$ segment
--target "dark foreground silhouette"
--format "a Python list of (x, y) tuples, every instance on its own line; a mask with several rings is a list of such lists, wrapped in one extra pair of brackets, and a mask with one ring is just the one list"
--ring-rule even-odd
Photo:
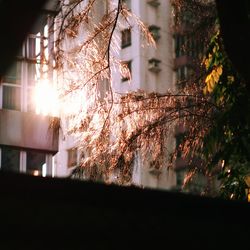
[(147, 247), (154, 249), (213, 249), (219, 246), (232, 246), (239, 247), (249, 243), (250, 227), (249, 221), (250, 209), (249, 204), (241, 202), (234, 202), (175, 193), (127, 187), (109, 186), (95, 183), (74, 181), (67, 179), (57, 179), (0, 173), (0, 198), (1, 232), (0, 249), (129, 249)]

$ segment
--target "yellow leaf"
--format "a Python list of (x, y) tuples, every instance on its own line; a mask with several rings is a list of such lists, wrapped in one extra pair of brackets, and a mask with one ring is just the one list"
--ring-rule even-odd
[(206, 78), (205, 81), (207, 83), (210, 81), (211, 75), (210, 73)]
[[(210, 80), (207, 84), (207, 89), (210, 94), (213, 90), (213, 85), (214, 87), (213, 82), (213, 80)], [(212, 79), (212, 78), (211, 77), (211, 79)]]
[(206, 69), (209, 67), (209, 60), (207, 59), (206, 58), (204, 62)]
[(217, 66), (217, 71), (219, 75), (221, 75), (223, 71), (222, 66), (221, 64), (218, 68)]
[(207, 93), (207, 87), (206, 85), (203, 89), (203, 94), (206, 95)]
[(213, 79), (216, 84), (219, 80), (220, 75), (218, 74), (216, 70), (213, 70), (212, 73)]

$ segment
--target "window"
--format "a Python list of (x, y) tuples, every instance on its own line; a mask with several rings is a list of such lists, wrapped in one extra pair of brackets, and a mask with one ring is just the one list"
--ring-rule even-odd
[(131, 29), (129, 28), (125, 29), (121, 32), (122, 39), (121, 37), (121, 47), (123, 48), (127, 47), (131, 45)]
[(181, 144), (182, 144), (184, 139), (185, 139), (186, 133), (184, 132), (180, 132), (175, 136), (176, 142), (177, 158), (180, 158), (182, 155), (182, 150), (179, 148)]
[(4, 84), (3, 89), (3, 101), (2, 105), (3, 109), (16, 110), (20, 110), (21, 108), (21, 91), (20, 87), (16, 86), (5, 86)]
[(184, 35), (176, 34), (175, 37), (175, 56), (178, 57), (185, 55), (185, 43), (186, 39)]
[(147, 3), (153, 7), (158, 7), (160, 4), (159, 0), (148, 0)]
[(69, 169), (71, 167), (75, 167), (77, 164), (77, 150), (76, 148), (72, 148), (68, 150), (68, 165)]
[(194, 57), (195, 58), (202, 58), (204, 55), (204, 44), (200, 43), (202, 42), (196, 39), (192, 38), (191, 41), (190, 50), (189, 48), (190, 52), (190, 56)]
[(36, 40), (38, 40), (34, 37), (29, 37), (27, 41), (27, 57), (30, 59), (36, 59)]
[(160, 27), (159, 27), (155, 25), (151, 25), (150, 27), (149, 25), (149, 30), (155, 41), (159, 40), (160, 38)]
[(35, 86), (37, 75), (36, 68), (36, 64), (32, 63), (28, 63), (28, 85), (31, 86)]
[(16, 84), (20, 84), (21, 78), (21, 63), (19, 62), (14, 62), (3, 77), (3, 83)]
[(38, 74), (37, 64), (33, 63), (34, 62), (29, 62), (27, 65), (27, 73), (28, 73), (27, 77), (27, 81), (28, 85), (26, 89), (26, 102), (27, 104), (26, 111), (31, 112), (35, 112), (35, 110), (36, 110), (34, 97), (35, 85), (38, 78)]
[(177, 76), (176, 75), (177, 82), (185, 80), (187, 73), (187, 68), (188, 67), (184, 66), (182, 67), (181, 67), (177, 69), (177, 74), (176, 72)]
[[(33, 99), (34, 94), (35, 86), (37, 82), (41, 77), (41, 75), (45, 73), (45, 75), (48, 68), (47, 65), (48, 62), (46, 57), (48, 53), (47, 42), (48, 39), (43, 35), (45, 35), (45, 31), (47, 26), (45, 26), (42, 31), (36, 34), (29, 34), (25, 44), (26, 44), (26, 59), (28, 59), (25, 63), (25, 72), (27, 72), (26, 78), (27, 80), (25, 92), (27, 93), (25, 96), (26, 102), (25, 107), (25, 111), (31, 112), (35, 112), (36, 109), (34, 100)], [(44, 73), (41, 72), (44, 71)]]
[(131, 7), (131, 0), (122, 0), (122, 2), (125, 6), (126, 4), (126, 6), (130, 11)]
[(14, 62), (11, 67), (3, 77), (3, 84), (2, 91), (3, 95), (2, 100), (2, 108), (7, 109), (16, 110), (20, 110), (21, 108), (21, 63), (19, 62)]
[(123, 64), (122, 67), (122, 82), (126, 81), (131, 80), (132, 73), (131, 69), (132, 61), (128, 61), (121, 63)]
[(189, 26), (193, 24), (195, 19), (195, 18), (191, 12), (187, 10), (183, 11), (183, 12), (181, 16), (181, 24), (184, 26)]
[(1, 147), (0, 162), (1, 168), (3, 171), (18, 172), (19, 172), (20, 166), (20, 151), (16, 149), (14, 149), (10, 147)]
[(34, 88), (28, 88), (27, 91), (27, 97), (26, 95), (27, 101), (27, 111), (30, 112), (34, 112), (35, 114), (36, 108), (35, 103), (34, 92)]
[(175, 40), (175, 55), (177, 58), (186, 55), (195, 58), (203, 55), (203, 51), (204, 51), (203, 45), (196, 39), (191, 35), (186, 35), (176, 34), (174, 38)]
[(184, 169), (178, 169), (180, 170), (176, 170), (176, 183), (177, 187), (181, 188), (183, 185), (186, 174), (187, 171)]
[(44, 163), (45, 165), (46, 159), (46, 154), (44, 153), (32, 151), (27, 151), (27, 160), (26, 171), (29, 175), (30, 174), (37, 176), (41, 176), (42, 174), (42, 167)]
[(161, 71), (160, 65), (161, 61), (155, 58), (151, 58), (148, 62), (149, 65), (148, 68), (151, 72), (157, 73)]
[[(0, 166), (1, 170), (11, 172), (19, 172), (21, 171), (26, 173), (29, 174), (37, 176), (45, 176), (46, 174), (46, 153), (35, 151), (27, 150), (29, 151), (23, 151), (7, 146), (1, 146), (0, 151)], [(48, 160), (48, 164), (50, 164), (50, 160)]]
[(186, 66), (179, 67), (176, 72), (176, 79), (177, 83), (183, 81), (187, 80), (191, 77), (193, 73), (193, 69), (192, 68), (185, 65)]
[(23, 44), (18, 51), (16, 60), (13, 64), (1, 78), (0, 91), (0, 108), (6, 109), (23, 111), (24, 112), (35, 111), (35, 105), (33, 101), (34, 90), (36, 85), (36, 83), (39, 79), (46, 78), (51, 73), (53, 72), (53, 65), (52, 54), (49, 61), (48, 59), (50, 55), (48, 47), (48, 25), (43, 26), (45, 23), (41, 22), (36, 28), (36, 34), (28, 34)]

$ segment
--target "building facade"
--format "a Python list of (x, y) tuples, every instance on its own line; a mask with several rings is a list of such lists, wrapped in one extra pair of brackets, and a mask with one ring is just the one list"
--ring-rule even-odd
[[(54, 61), (55, 40), (57, 39), (56, 15), (57, 1), (49, 1), (45, 10), (23, 44), (16, 61), (6, 74), (1, 78), (0, 93), (0, 169), (11, 169), (36, 175), (64, 177), (69, 176), (75, 167), (79, 165), (82, 157), (81, 152), (78, 148), (78, 143), (75, 137), (67, 133), (68, 125), (67, 117), (61, 114), (60, 130), (58, 120), (52, 117), (55, 113), (52, 104), (45, 98), (47, 93), (52, 91), (48, 88), (40, 101), (37, 95), (37, 86), (46, 84), (53, 85), (56, 75), (53, 69)], [(118, 40), (118, 48), (114, 54), (121, 61), (125, 63), (130, 71), (130, 77), (123, 77), (117, 70), (112, 70), (112, 88), (115, 93), (122, 95), (132, 91), (142, 90), (149, 92), (165, 93), (169, 90), (174, 91), (179, 88), (178, 83), (189, 75), (191, 66), (191, 58), (197, 46), (191, 41), (189, 54), (185, 54), (181, 49), (186, 38), (182, 32), (172, 30), (172, 8), (170, 0), (122, 0), (123, 4), (144, 22), (153, 36), (156, 43), (156, 48), (145, 44), (138, 28), (134, 24), (120, 19), (113, 36)], [(186, 165), (184, 160), (178, 158), (176, 170), (165, 167), (158, 171), (154, 171), (146, 164), (142, 164), (139, 152), (135, 159), (132, 178), (134, 184), (147, 187), (165, 189), (172, 189), (182, 184)], [(95, 2), (95, 22), (98, 22), (109, 9), (111, 4), (118, 4), (116, 0), (112, 1), (107, 0)], [(178, 133), (170, 138), (167, 143), (170, 152), (174, 150), (178, 137)], [(78, 34), (79, 41), (85, 37), (87, 31), (83, 30)], [(72, 49), (76, 44), (69, 40), (65, 48)], [(73, 4), (78, 1), (69, 1), (68, 4)], [(46, 103), (50, 112), (45, 109)], [(89, 3), (85, 0), (83, 5)], [(51, 126), (53, 120), (55, 125)], [(102, 88), (101, 92), (106, 92)]]
[[(172, 7), (170, 1), (162, 0), (157, 0), (151, 1), (147, 0), (143, 1), (138, 0), (136, 1), (123, 1), (132, 12), (141, 19), (148, 28), (155, 40), (156, 46), (147, 46), (141, 35), (138, 27), (136, 28), (130, 23), (121, 21), (116, 31), (118, 36), (120, 36), (120, 41), (119, 58), (123, 61), (129, 63), (131, 79), (124, 79), (118, 74), (114, 74), (113, 86), (116, 92), (123, 94), (132, 91), (142, 90), (149, 93), (154, 92), (164, 94), (169, 90), (174, 91), (175, 87), (173, 66), (174, 54), (173, 40), (171, 31), (172, 19)], [(150, 167), (150, 162), (146, 163), (142, 163), (139, 151), (133, 168), (132, 182), (137, 185), (153, 188), (168, 189), (172, 189), (176, 184), (176, 180), (175, 171), (167, 166), (163, 166), (160, 170), (156, 170)], [(169, 152), (173, 151), (175, 144), (174, 137), (167, 140)]]
[(45, 112), (44, 108), (41, 109), (41, 104), (46, 105), (48, 93), (42, 96), (38, 89), (38, 84), (46, 78), (52, 86), (53, 74), (52, 62), (53, 63), (52, 53), (54, 45), (52, 27), (55, 10), (55, 1), (53, 1), (41, 10), (41, 15), (23, 43), (15, 60), (4, 75), (1, 76), (0, 89), (0, 167), (2, 171), (22, 172), (34, 175), (49, 176), (54, 176), (53, 163), (53, 156), (58, 150), (58, 128), (59, 120)]
[[(132, 21), (126, 21), (120, 18), (114, 33), (114, 37), (118, 42), (116, 51), (111, 53), (121, 61), (127, 64), (130, 71), (130, 76), (126, 77), (122, 76), (117, 70), (112, 69), (112, 88), (115, 93), (122, 95), (132, 91), (142, 90), (150, 93), (151, 92), (165, 93), (169, 90), (175, 90), (174, 55), (174, 47), (173, 36), (171, 30), (172, 14), (172, 9), (170, 1), (162, 0), (128, 0), (121, 2), (145, 23), (155, 40), (157, 46), (153, 47), (147, 45), (140, 34), (139, 28), (134, 25)], [(167, 189), (172, 189), (176, 184), (176, 175), (174, 170), (164, 167), (158, 171), (152, 171), (149, 165), (142, 164), (139, 152), (135, 160), (132, 181), (136, 185), (154, 188)], [(82, 157), (80, 151), (77, 150), (77, 140), (62, 130), (59, 141), (59, 151), (56, 157), (56, 172), (58, 176), (68, 176), (79, 163)], [(97, 4), (95, 14), (100, 13), (100, 18), (108, 9), (110, 4), (117, 5), (118, 1), (98, 1)], [(174, 135), (168, 142), (169, 151), (174, 150), (175, 144)], [(78, 34), (80, 40), (85, 34)]]

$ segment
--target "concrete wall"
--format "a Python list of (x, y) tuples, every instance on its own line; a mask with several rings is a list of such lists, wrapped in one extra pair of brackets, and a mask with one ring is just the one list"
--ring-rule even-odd
[[(59, 135), (59, 148), (58, 152), (55, 156), (55, 175), (58, 177), (62, 177), (69, 176), (72, 171), (75, 168), (68, 166), (68, 153), (70, 149), (78, 147), (80, 143), (77, 137), (68, 133), (69, 127), (70, 127), (68, 114), (64, 114), (64, 110), (61, 115), (61, 129)], [(94, 11), (90, 13), (90, 18), (91, 20), (88, 25), (79, 28), (79, 32), (76, 38), (65, 38), (64, 43), (64, 47), (65, 51), (69, 52), (76, 47), (81, 43), (85, 41), (85, 40), (88, 35), (89, 30), (93, 30), (93, 24), (100, 22), (103, 16), (107, 10), (107, 3), (110, 1), (96, 1), (93, 7)], [(79, 71), (69, 68), (68, 72), (62, 76), (67, 78), (67, 73), (69, 73), (68, 77), (79, 77)], [(84, 1), (77, 7), (77, 11), (81, 11), (82, 9), (86, 7), (87, 1)], [(79, 162), (80, 153), (77, 151), (77, 161)], [(95, 38), (100, 40), (99, 44), (102, 44), (101, 38)], [(66, 62), (64, 67), (67, 68)], [(100, 88), (99, 91), (103, 91)], [(70, 54), (67, 55), (70, 57)], [(98, 42), (99, 40), (95, 41)]]
[(75, 147), (79, 144), (77, 141), (77, 139), (70, 135), (68, 135), (66, 131), (62, 130), (60, 130), (59, 137), (59, 148), (58, 152), (55, 156), (55, 176), (60, 177), (65, 177), (70, 175), (73, 169), (72, 167), (68, 167), (68, 150), (69, 150)]
[[(122, 93), (126, 93), (130, 91), (135, 91), (139, 89), (150, 92), (154, 92), (165, 93), (167, 90), (175, 88), (173, 78), (173, 43), (171, 29), (171, 5), (169, 0), (160, 0), (160, 5), (156, 8), (148, 4), (146, 0), (133, 0), (131, 3), (132, 12), (138, 16), (143, 21), (146, 26), (157, 25), (160, 29), (160, 38), (156, 43), (156, 47), (151, 46), (147, 46), (146, 42), (143, 38), (140, 31), (136, 25), (134, 25), (132, 21), (130, 23), (132, 27), (132, 39), (131, 46), (124, 48), (119, 47), (117, 55), (122, 61), (132, 61), (132, 80), (130, 81), (122, 82), (120, 74), (117, 70), (113, 70), (113, 82), (112, 82), (115, 92)], [(160, 66), (161, 71), (157, 73), (149, 70), (148, 59), (155, 58), (161, 61)], [(119, 22), (120, 22), (115, 34), (118, 39), (118, 43), (120, 42), (121, 38), (120, 32), (129, 25), (120, 18)]]
[[(131, 91), (135, 91), (139, 89), (149, 92), (165, 93), (169, 90), (175, 91), (174, 76), (174, 61), (173, 42), (171, 28), (171, 5), (169, 0), (159, 0), (160, 5), (158, 7), (154, 7), (147, 3), (149, 1), (143, 0), (131, 0), (131, 6), (132, 12), (140, 18), (146, 26), (157, 25), (160, 29), (160, 38), (156, 42), (156, 47), (151, 46), (147, 46), (146, 42), (137, 26), (131, 21), (130, 23), (132, 27), (132, 40), (131, 45), (123, 49), (120, 47), (117, 55), (121, 61), (132, 61), (131, 72), (132, 77), (131, 82), (129, 81), (122, 82), (119, 72), (113, 70), (113, 82), (112, 82), (115, 92), (123, 94)], [(134, 184), (147, 187), (163, 189), (172, 189), (176, 184), (176, 175), (174, 169), (168, 168), (166, 163), (159, 171), (153, 171), (150, 167), (150, 160), (143, 163), (138, 153), (134, 166), (132, 179)], [(149, 70), (149, 64), (148, 62), (152, 57), (161, 61), (159, 66), (161, 70), (158, 72), (153, 72)], [(116, 36), (121, 39), (121, 31), (129, 25), (121, 19), (118, 27), (116, 30)], [(167, 143), (168, 152), (172, 152), (175, 146), (175, 140), (174, 136), (169, 136)], [(169, 157), (166, 154), (166, 159)]]
[[(113, 55), (123, 61), (132, 61), (132, 81), (121, 81), (121, 76), (117, 69), (112, 68), (112, 85), (114, 92), (121, 93), (125, 93), (142, 89), (143, 91), (165, 93), (168, 89), (174, 89), (173, 72), (173, 48), (172, 35), (170, 30), (171, 20), (171, 6), (169, 0), (160, 0), (160, 6), (156, 8), (148, 4), (146, 0), (131, 0), (131, 6), (132, 12), (136, 14), (147, 26), (156, 25), (160, 27), (160, 38), (156, 44), (156, 48), (147, 46), (141, 35), (141, 32), (131, 19), (132, 33), (132, 40), (131, 45), (125, 48), (121, 49), (121, 31), (129, 26), (121, 17), (114, 34), (113, 45), (117, 43), (117, 50), (112, 50)], [(147, 164), (142, 164), (139, 153), (134, 166), (133, 177), (133, 183), (141, 186), (145, 186), (153, 188), (169, 189), (176, 185), (175, 171), (164, 166), (159, 173), (153, 173)], [(67, 134), (67, 125), (60, 136), (59, 151), (56, 157), (56, 176), (67, 176), (72, 170), (67, 167), (67, 150), (77, 145), (77, 140)], [(161, 71), (157, 73), (148, 70), (148, 59), (155, 58), (161, 61), (160, 65)], [(100, 1), (98, 1), (95, 9), (96, 19), (101, 18), (98, 14), (103, 13), (104, 9)], [(174, 148), (174, 138), (168, 138), (168, 152)], [(84, 34), (80, 34), (77, 39), (81, 40)], [(68, 47), (75, 45), (71, 42)], [(117, 5), (117, 0), (112, 2)]]
[[(11, 110), (0, 110), (0, 145), (13, 146), (25, 149), (25, 148), (30, 149), (41, 150), (47, 152), (56, 153), (58, 150), (58, 128), (56, 129), (50, 128), (52, 118), (48, 116), (37, 115), (32, 113), (15, 111)], [(59, 122), (56, 117), (57, 122)]]

